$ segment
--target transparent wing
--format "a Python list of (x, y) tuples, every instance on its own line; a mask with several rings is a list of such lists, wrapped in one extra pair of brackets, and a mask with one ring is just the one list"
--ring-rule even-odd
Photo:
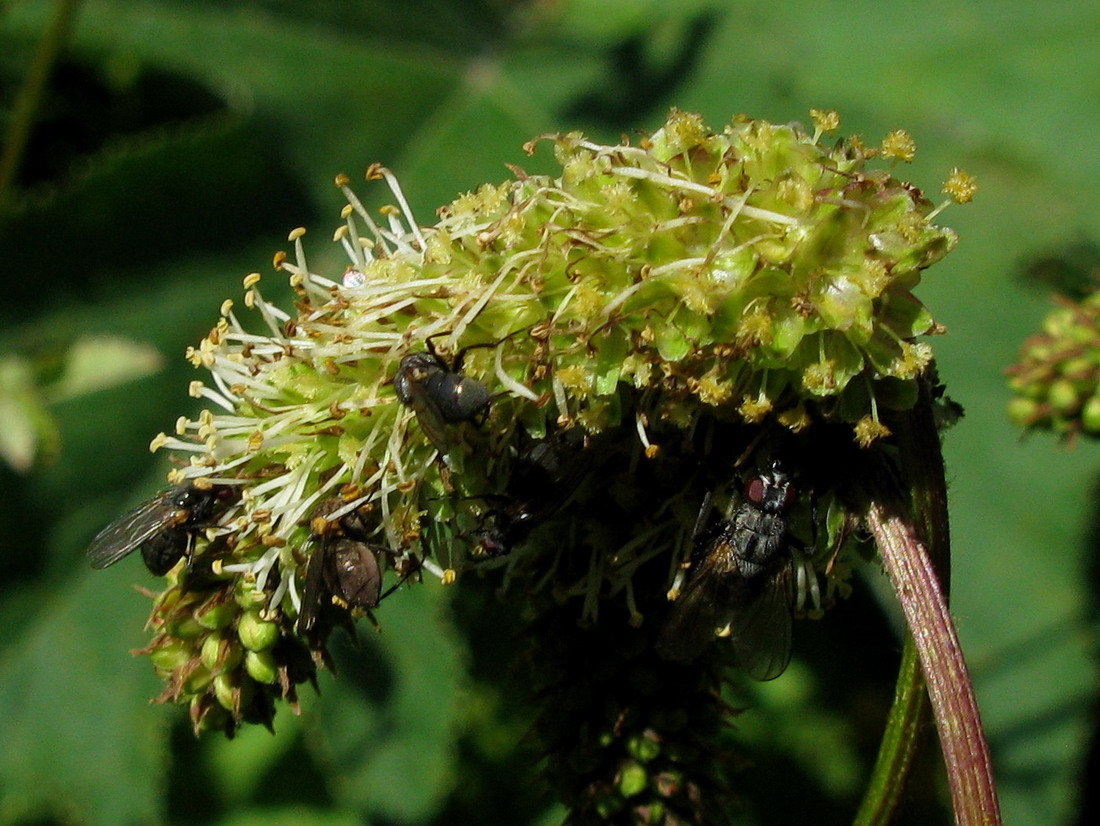
[(108, 567), (132, 552), (166, 526), (171, 523), (177, 510), (172, 500), (174, 490), (169, 489), (133, 509), (111, 523), (97, 534), (92, 541), (87, 552), (92, 568), (99, 569)]
[(441, 456), (445, 456), (450, 448), (445, 421), (436, 404), (426, 395), (426, 391), (421, 385), (417, 385), (412, 389), (410, 404), (415, 414), (422, 431)]
[(657, 654), (665, 659), (684, 663), (692, 661), (702, 654), (708, 643), (715, 639), (717, 629), (725, 623), (731, 601), (730, 572), (723, 554), (712, 552), (702, 559), (688, 581), (682, 594), (674, 603), (658, 636), (656, 647)]
[(748, 582), (744, 594), (731, 601), (726, 617), (729, 622), (729, 638), (735, 652), (736, 663), (755, 679), (765, 681), (776, 678), (786, 670), (791, 657), (792, 629), (793, 581), (790, 564), (783, 564), (760, 583)]
[(304, 633), (311, 631), (316, 624), (319, 616), (330, 598), (325, 581), (325, 568), (328, 561), (329, 546), (322, 541), (314, 548), (307, 565), (304, 590), (301, 601), (301, 608), (297, 624), (300, 631)]

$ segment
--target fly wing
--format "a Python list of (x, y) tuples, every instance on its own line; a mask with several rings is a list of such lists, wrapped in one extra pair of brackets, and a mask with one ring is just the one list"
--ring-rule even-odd
[(315, 547), (307, 565), (304, 591), (301, 601), (301, 608), (297, 624), (300, 631), (305, 634), (313, 630), (321, 613), (330, 602), (331, 596), (327, 591), (325, 580), (325, 568), (328, 561), (329, 548), (324, 541)]
[(426, 390), (421, 385), (415, 385), (412, 390), (409, 404), (413, 409), (421, 429), (425, 435), (441, 456), (446, 456), (450, 448), (445, 421), (438, 407), (428, 395)]
[(664, 659), (684, 663), (691, 662), (702, 654), (708, 644), (715, 638), (717, 629), (724, 624), (731, 603), (730, 573), (721, 552), (712, 551), (700, 561), (681, 595), (672, 606), (656, 642), (656, 652)]
[(728, 616), (730, 641), (734, 649), (737, 665), (745, 670), (755, 679), (762, 681), (774, 679), (785, 671), (791, 658), (792, 628), (793, 583), (790, 564), (785, 564), (769, 575), (761, 583), (751, 582), (745, 584), (761, 589), (755, 593), (746, 593), (731, 602)]
[(136, 507), (111, 523), (94, 537), (87, 551), (92, 567), (96, 569), (106, 568), (131, 553), (161, 530), (174, 523), (174, 516), (177, 510), (172, 499), (175, 490), (169, 489)]

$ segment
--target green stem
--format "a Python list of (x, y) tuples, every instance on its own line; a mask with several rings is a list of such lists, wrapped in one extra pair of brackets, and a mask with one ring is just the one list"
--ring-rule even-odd
[(863, 800), (854, 822), (858, 826), (884, 826), (892, 822), (901, 800), (912, 765), (923, 744), (923, 734), (929, 711), (927, 692), (920, 665), (919, 657), (912, 636), (907, 634), (895, 691), (895, 699), (889, 716), (877, 759)]
[(81, 0), (58, 0), (57, 7), (49, 28), (40, 42), (20, 90), (13, 105), (12, 117), (0, 154), (0, 206), (7, 201), (12, 184), (20, 164), (51, 72), (66, 39)]

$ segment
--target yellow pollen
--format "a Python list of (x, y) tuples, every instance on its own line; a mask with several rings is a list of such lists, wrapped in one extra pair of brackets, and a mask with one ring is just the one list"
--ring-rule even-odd
[(750, 423), (758, 423), (764, 419), (771, 411), (773, 406), (772, 402), (766, 398), (757, 398), (745, 397), (738, 407), (738, 411), (745, 420)]
[(838, 129), (840, 125), (840, 118), (838, 112), (834, 110), (829, 110), (811, 109), (810, 114), (815, 129), (825, 133), (834, 131)]
[(882, 141), (882, 153), (884, 157), (895, 158), (908, 163), (914, 159), (916, 150), (915, 142), (909, 133), (904, 130), (897, 130), (890, 132)]
[(977, 180), (964, 170), (955, 167), (944, 186), (943, 191), (950, 196), (957, 203), (961, 204), (969, 202), (973, 197), (978, 188)]
[(866, 448), (870, 446), (879, 439), (890, 435), (891, 432), (889, 428), (875, 419), (870, 415), (866, 415), (858, 421), (854, 427), (854, 430), (857, 441), (861, 447)]

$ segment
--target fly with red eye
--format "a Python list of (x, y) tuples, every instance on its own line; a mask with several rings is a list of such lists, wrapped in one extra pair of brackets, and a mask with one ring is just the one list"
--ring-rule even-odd
[(673, 605), (655, 644), (659, 655), (672, 661), (689, 662), (699, 657), (715, 636), (726, 637), (733, 647), (736, 663), (756, 679), (769, 680), (781, 675), (790, 661), (794, 594), (787, 514), (797, 498), (797, 491), (779, 459), (774, 461), (763, 471), (748, 480), (744, 488), (744, 501), (706, 538), (697, 537), (696, 560), (682, 594)]
[(778, 460), (774, 460), (766, 471), (760, 475), (751, 478), (745, 485), (745, 499), (756, 509), (773, 514), (781, 514), (786, 512), (797, 498), (797, 492), (789, 477)]

